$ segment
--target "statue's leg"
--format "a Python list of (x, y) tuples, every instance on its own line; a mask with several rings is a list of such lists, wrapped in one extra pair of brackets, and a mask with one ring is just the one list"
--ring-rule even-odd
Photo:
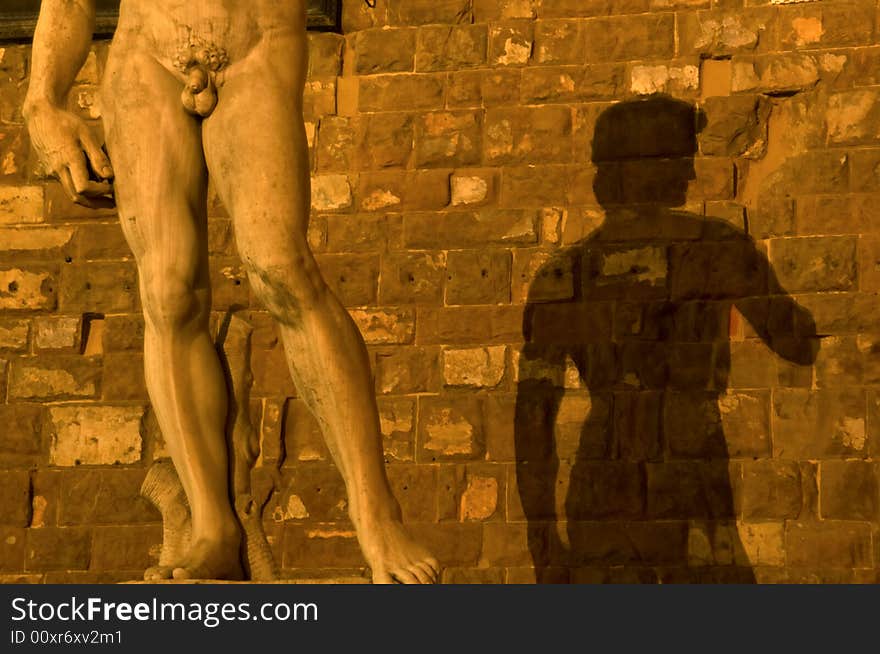
[(362, 550), (372, 570), (374, 582), (430, 583), (437, 579), (438, 564), (425, 549), (410, 538), (402, 526), (400, 508), (389, 487), (384, 468), (381, 435), (367, 350), (356, 326), (323, 279), (308, 246), (306, 235), (310, 205), (310, 185), (306, 136), (302, 116), (302, 94), (306, 63), (305, 36), (267, 35), (245, 60), (233, 63), (225, 73), (218, 106), (203, 125), (205, 151), (211, 176), (234, 222), (237, 244), (255, 293), (279, 323), (291, 373), (299, 391), (318, 420), (348, 490), (350, 511)]
[(102, 99), (107, 144), (116, 175), (116, 194), (122, 226), (137, 261), (145, 320), (145, 372), (150, 397), (168, 448), (188, 498), (192, 514), (192, 546), (185, 559), (170, 568), (150, 569), (146, 577), (209, 578), (240, 577), (239, 532), (230, 504), (227, 476), (227, 456), (224, 432), (227, 397), (223, 374), (208, 328), (210, 301), (205, 207), (207, 177), (198, 122), (185, 113), (180, 102), (181, 83), (149, 55), (114, 42), (103, 84)]

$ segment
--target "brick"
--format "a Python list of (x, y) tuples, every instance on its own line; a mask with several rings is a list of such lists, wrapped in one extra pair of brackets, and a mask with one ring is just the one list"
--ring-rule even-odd
[(767, 123), (771, 108), (770, 104), (754, 96), (743, 95), (728, 97), (710, 97), (704, 103), (707, 125), (698, 135), (701, 152), (706, 155), (725, 156), (739, 156), (744, 155), (754, 158), (763, 157), (767, 138)]
[(760, 392), (750, 393), (707, 393), (690, 392), (686, 393), (671, 393), (667, 397), (664, 413), (664, 431), (672, 456), (691, 458), (762, 457), (770, 455), (770, 421), (769, 394)]
[(17, 403), (0, 405), (0, 422), (4, 427), (4, 437), (0, 441), (0, 466), (34, 463), (42, 457), (41, 439), (43, 416), (43, 408), (37, 404), (27, 404)]
[(392, 24), (412, 25), (441, 24), (455, 24), (466, 18), (465, 22), (470, 22), (472, 9), (471, 4), (468, 0), (393, 0), (389, 4), (389, 12)]
[(146, 523), (159, 521), (160, 516), (150, 503), (139, 494), (146, 470), (139, 468), (87, 469), (82, 468), (63, 471), (60, 482), (59, 496), (61, 499), (58, 520), (60, 525), (89, 525)]
[(480, 459), (485, 447), (482, 424), (482, 415), (479, 400), (472, 397), (431, 398), (422, 396), (419, 402), (419, 426), (418, 439), (421, 459), (425, 461), (444, 461), (475, 460)]
[(30, 518), (30, 479), (27, 471), (9, 470), (1, 470), (0, 475), (0, 513), (0, 525), (22, 527), (28, 526)]
[(308, 36), (310, 54), (309, 59), (309, 76), (314, 77), (339, 75), (341, 71), (342, 53), (344, 45), (344, 38), (338, 34), (330, 33), (311, 32)]
[(856, 256), (857, 238), (842, 236), (840, 237), (817, 237), (786, 239), (777, 239), (772, 242), (770, 258), (780, 283), (788, 292), (835, 291), (855, 290), (857, 282), (857, 260)]
[(680, 34), (681, 51), (685, 54), (711, 55), (715, 57), (747, 52), (766, 51), (773, 48), (776, 24), (774, 10), (770, 8), (758, 7), (728, 11), (715, 10), (711, 11), (685, 12), (681, 14)]
[(437, 501), (437, 483), (435, 467), (406, 464), (402, 465), (389, 466), (387, 470), (390, 485), (393, 493), (400, 503), (405, 522), (430, 522), (435, 521)]
[(158, 525), (127, 525), (123, 526), (94, 527), (90, 565), (90, 569), (98, 571), (111, 570), (141, 570), (158, 564), (162, 541), (162, 527)]
[(486, 25), (455, 25), (453, 26), (429, 26), (420, 28), (418, 32), (418, 42), (416, 54), (416, 71), (421, 72), (430, 72), (450, 70), (457, 70), (484, 65), (486, 61), (488, 37)]
[(508, 244), (513, 245), (532, 244), (537, 243), (536, 216), (534, 211), (485, 209), (478, 212), (466, 212), (458, 211), (441, 214), (413, 213), (404, 215), (403, 238), (405, 247), (416, 249), (432, 249), (439, 242), (450, 248), (480, 247), (493, 244)]
[(867, 442), (864, 393), (859, 389), (832, 389), (817, 391), (802, 389), (780, 389), (774, 393), (772, 421), (774, 458), (803, 459), (818, 459), (844, 457), (865, 457)]
[(664, 463), (647, 463), (647, 515), (653, 518), (680, 518), (684, 519), (703, 518), (728, 519), (735, 517), (734, 490), (732, 484), (732, 477), (727, 461), (683, 461)]
[(792, 461), (751, 461), (743, 463), (742, 505), (743, 519), (749, 520), (796, 519), (800, 517), (802, 506), (801, 490), (802, 486), (800, 469), (797, 463)]
[(283, 568), (299, 568), (311, 566), (326, 568), (351, 567), (361, 567), (365, 565), (353, 528), (339, 528), (328, 525), (307, 525), (288, 523), (284, 527), (284, 543), (281, 564)]
[(341, 116), (325, 116), (320, 120), (317, 136), (316, 154), (317, 170), (322, 173), (327, 172), (343, 172), (354, 168), (355, 154), (356, 127), (352, 118)]
[(778, 16), (780, 46), (784, 49), (807, 48), (811, 49), (857, 45), (871, 45), (873, 35), (872, 25), (875, 17), (875, 8), (871, 3), (863, 0), (835, 3), (829, 6), (782, 6)]
[(62, 257), (64, 253), (72, 251), (72, 242), (74, 235), (74, 229), (69, 227), (48, 227), (18, 228), (0, 228), (0, 251), (5, 259), (10, 260), (16, 259), (37, 260), (56, 259)]
[[(24, 569), (25, 549), (25, 536), (26, 532), (24, 529), (15, 527), (0, 527), (0, 572), (19, 572)], [(17, 581), (13, 582), (7, 581), (2, 583), (22, 583)]]
[(415, 411), (416, 403), (413, 398), (378, 398), (377, 402), (379, 411), (380, 427), (383, 437), (383, 449), (385, 454), (386, 462), (401, 462), (414, 460), (415, 437)]
[(538, 163), (567, 162), (572, 160), (572, 116), (569, 107), (546, 106), (533, 108), (503, 108), (488, 110), (485, 121), (485, 156), (487, 163), (494, 165), (508, 163)]
[(44, 192), (41, 186), (0, 186), (0, 224), (26, 224), (43, 222), (44, 210)]
[(871, 567), (871, 538), (870, 525), (863, 523), (828, 521), (814, 523), (806, 523), (790, 522), (786, 523), (786, 563), (788, 567), (806, 566), (819, 567), (862, 568)]
[(140, 431), (144, 413), (144, 407), (80, 406), (65, 406), (50, 408), (51, 435), (50, 464), (59, 466), (90, 465), (106, 465), (138, 462), (141, 457), (142, 444)]
[(25, 569), (29, 571), (73, 570), (87, 570), (90, 561), (91, 539), (91, 534), (89, 529), (85, 527), (67, 527), (61, 528), (49, 527), (51, 528), (31, 529), (27, 530), (26, 539)]
[(376, 386), (377, 392), (384, 394), (394, 394), (436, 392), (440, 387), (440, 374), (439, 349), (419, 347), (397, 347), (379, 350), (376, 354), (375, 365)]
[(490, 388), (497, 387), (503, 379), (506, 367), (506, 348), (502, 346), (466, 349), (450, 349), (444, 351), (443, 361), (444, 367), (443, 376), (445, 386), (460, 386), (482, 388)]
[(877, 517), (879, 501), (876, 464), (865, 461), (837, 461), (829, 460), (820, 462), (820, 510), (822, 519), (862, 520), (871, 521)]
[(463, 304), (491, 304), (510, 302), (511, 265), (510, 256), (507, 251), (453, 251), (448, 254), (447, 270), (446, 303), (450, 305)]
[(144, 320), (141, 314), (130, 314), (128, 315), (116, 315), (107, 317), (103, 340), (103, 346), (106, 351), (134, 350), (139, 351), (143, 350), (144, 327)]
[(535, 23), (534, 42), (534, 61), (539, 64), (579, 64), (584, 62), (588, 46), (585, 42), (585, 35), (589, 30), (589, 24), (583, 21), (559, 19), (555, 20), (543, 20)]
[(98, 392), (101, 373), (100, 363), (97, 359), (75, 355), (23, 358), (15, 361), (10, 377), (9, 393), (12, 398), (27, 400), (57, 400), (94, 397)]
[(28, 320), (20, 319), (5, 319), (0, 322), (0, 350), (4, 350), (16, 352), (20, 352), (27, 349), (30, 329), (30, 324)]
[(364, 173), (360, 175), (358, 188), (359, 208), (366, 212), (409, 210), (437, 210), (445, 208), (450, 202), (449, 170), (420, 170), (407, 172), (386, 170), (381, 172)]
[(401, 28), (399, 29), (375, 29), (358, 31), (354, 40), (354, 48), (356, 55), (355, 71), (359, 74), (368, 74), (402, 72), (411, 72), (414, 68), (417, 29)]
[(378, 257), (371, 255), (325, 254), (316, 256), (322, 274), (330, 287), (345, 306), (355, 306), (371, 304), (375, 301), (377, 292), (379, 269)]
[(136, 353), (109, 353), (104, 356), (104, 371), (102, 381), (102, 398), (106, 401), (116, 402), (125, 401), (133, 401), (147, 403), (149, 399), (146, 386), (143, 355)]
[(415, 313), (408, 309), (378, 309), (351, 310), (350, 314), (360, 330), (367, 344), (377, 344), (410, 343), (415, 337)]
[(57, 303), (57, 270), (29, 266), (29, 270), (15, 267), (0, 269), (0, 310), (8, 311), (25, 310), (53, 310)]
[(359, 109), (363, 112), (390, 111), (428, 109), (441, 109), (445, 98), (444, 76), (436, 74), (396, 74), (394, 75), (377, 75), (360, 79), (359, 100)]
[(618, 64), (597, 64), (585, 66), (561, 66), (528, 68), (523, 71), (521, 98), (523, 102), (529, 104), (585, 102), (614, 98), (619, 95), (625, 87), (625, 67)]
[(371, 169), (393, 167), (405, 167), (411, 156), (414, 140), (414, 117), (408, 113), (384, 113), (380, 115), (371, 115), (364, 117), (358, 152), (359, 160), (364, 167)]
[(350, 183), (347, 175), (337, 174), (333, 175), (319, 175), (312, 178), (311, 195), (312, 207), (319, 211), (331, 211), (348, 209), (352, 204), (352, 195)]
[(651, 15), (602, 18), (585, 21), (586, 63), (636, 60), (655, 58), (671, 58), (674, 53), (674, 18), (671, 12)]
[(89, 312), (118, 313), (131, 311), (137, 307), (138, 299), (137, 273), (134, 264), (104, 263), (92, 263), (88, 264), (73, 264), (63, 268), (59, 298), (59, 305), (61, 310), (68, 313), (84, 313)]
[(450, 179), (451, 199), (451, 206), (456, 207), (464, 205), (473, 206), (481, 206), (492, 202), (497, 198), (498, 172), (494, 169), (459, 169), (453, 173)]
[(484, 22), (515, 18), (536, 18), (536, 9), (539, 3), (534, 0), (475, 0), (474, 5), (474, 16), (475, 22)]
[(59, 317), (39, 317), (35, 319), (34, 324), (35, 337), (34, 344), (37, 349), (65, 349), (69, 350), (78, 347), (82, 328), (80, 316), (61, 316)]
[(415, 125), (415, 165), (419, 167), (455, 167), (473, 165), (480, 162), (481, 131), (481, 117), (479, 113), (467, 111), (448, 112), (426, 113)]
[(509, 66), (526, 65), (531, 58), (534, 39), (534, 22), (518, 20), (492, 24), (489, 28), (488, 45), (488, 63), (493, 66)]
[(401, 238), (402, 224), (402, 217), (397, 214), (387, 214), (376, 213), (372, 214), (336, 215), (326, 215), (326, 248), (328, 252), (374, 252), (396, 247)]

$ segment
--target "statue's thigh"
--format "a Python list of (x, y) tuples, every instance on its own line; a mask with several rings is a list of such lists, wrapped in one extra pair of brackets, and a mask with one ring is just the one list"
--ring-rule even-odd
[(139, 264), (174, 269), (194, 278), (207, 261), (206, 208), (207, 173), (202, 150), (199, 123), (183, 111), (180, 101), (181, 83), (153, 58), (139, 51), (121, 51), (117, 48), (110, 56), (102, 87), (102, 109), (107, 147), (115, 173), (114, 189), (123, 230)]

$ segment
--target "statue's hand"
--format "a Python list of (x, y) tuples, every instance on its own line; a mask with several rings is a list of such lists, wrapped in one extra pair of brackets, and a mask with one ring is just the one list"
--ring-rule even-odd
[[(58, 178), (70, 199), (79, 204), (90, 207), (113, 205), (111, 200), (113, 171), (108, 158), (97, 139), (83, 120), (74, 114), (51, 104), (44, 104), (28, 106), (25, 113), (32, 143), (40, 161), (47, 171)], [(90, 177), (90, 168), (93, 173)]]

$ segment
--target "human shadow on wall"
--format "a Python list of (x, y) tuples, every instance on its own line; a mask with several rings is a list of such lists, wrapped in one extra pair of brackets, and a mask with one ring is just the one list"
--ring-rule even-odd
[(530, 287), (523, 323), (524, 344), (519, 363), (515, 421), (517, 487), (528, 527), (528, 543), (539, 581), (708, 582), (755, 582), (754, 573), (736, 527), (735, 481), (739, 474), (736, 460), (770, 457), (770, 399), (768, 390), (727, 393), (731, 364), (730, 332), (738, 322), (733, 306), (752, 328), (749, 333), (797, 368), (814, 362), (818, 348), (813, 317), (783, 291), (764, 253), (744, 231), (728, 221), (675, 209), (685, 204), (689, 181), (695, 179), (694, 158), (703, 116), (693, 105), (663, 95), (614, 105), (599, 115), (591, 153), (597, 169), (593, 186), (605, 220), (585, 238), (559, 251), (540, 268)]

